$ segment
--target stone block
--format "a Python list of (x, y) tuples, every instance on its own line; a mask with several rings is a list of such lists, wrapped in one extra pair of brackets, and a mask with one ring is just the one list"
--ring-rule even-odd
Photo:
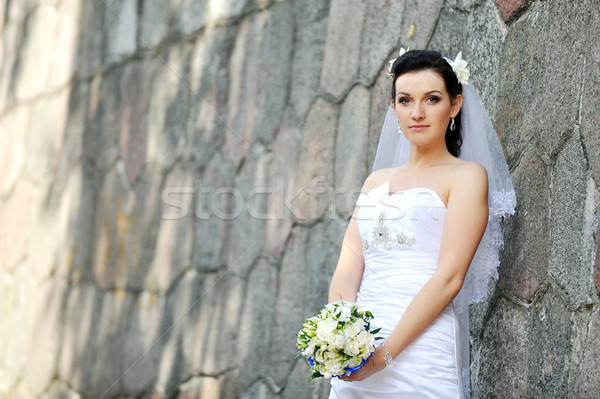
[[(600, 182), (600, 136), (597, 121), (597, 108), (592, 104), (600, 102), (600, 76), (596, 71), (600, 70), (600, 43), (588, 36), (584, 41), (585, 45), (583, 50), (584, 54), (584, 71), (581, 84), (580, 92), (581, 96), (580, 113), (580, 123), (584, 146), (592, 175), (596, 182)], [(600, 31), (600, 11), (598, 7), (590, 7), (584, 11), (589, 15), (583, 25), (587, 28), (581, 30), (583, 34)]]
[[(600, 297), (600, 239), (598, 243), (598, 247), (596, 250), (596, 256), (594, 270), (594, 285), (596, 290), (596, 294)], [(599, 231), (596, 237), (600, 237), (600, 228)]]
[(551, 286), (544, 295), (540, 302), (536, 303), (535, 308), (531, 315), (531, 323), (528, 329), (528, 366), (526, 370), (528, 377), (528, 397), (552, 398), (567, 397), (567, 382), (571, 349), (572, 327), (571, 313), (568, 308), (568, 300), (562, 298), (558, 288)]
[(125, 347), (121, 369), (124, 370), (122, 377), (122, 383), (123, 389), (126, 394), (134, 397), (145, 391), (152, 386), (157, 377), (163, 342), (161, 336), (161, 323), (164, 317), (163, 312), (165, 308), (165, 296), (151, 291), (143, 291), (134, 298), (134, 304), (130, 321), (125, 336)]
[(296, 168), (297, 172), (295, 180), (295, 195), (290, 201), (293, 210), (295, 221), (302, 224), (310, 224), (321, 217), (330, 207), (330, 192), (333, 182), (334, 135), (332, 132), (336, 131), (338, 116), (338, 110), (336, 106), (319, 97), (316, 102), (312, 105), (303, 128), (299, 159)]
[[(468, 65), (471, 75), (470, 83), (476, 86), (483, 103), (491, 115), (496, 108), (496, 95), (501, 81), (497, 78), (500, 73), (498, 66), (503, 62), (500, 58), (504, 41), (507, 34), (507, 29), (499, 15), (497, 7), (491, 2), (484, 2), (476, 11), (470, 14), (468, 23), (469, 41), (474, 44), (468, 50)], [(457, 54), (451, 54), (448, 58), (454, 58)]]
[(113, 166), (119, 155), (119, 148), (121, 101), (120, 97), (114, 94), (120, 92), (120, 85), (122, 69), (116, 69), (104, 75), (98, 75), (91, 81), (88, 106), (81, 144), (83, 155), (92, 159), (102, 170), (106, 170)]
[(154, 382), (157, 391), (164, 393), (164, 397), (173, 397), (180, 383), (190, 377), (193, 360), (193, 353), (191, 349), (194, 343), (196, 321), (199, 313), (200, 293), (199, 275), (193, 270), (186, 272), (166, 295), (166, 301), (161, 319), (160, 332), (161, 349), (158, 355), (158, 375)]
[(80, 165), (74, 168), (65, 185), (64, 191), (60, 195), (61, 206), (60, 215), (60, 223), (67, 223), (66, 240), (65, 245), (59, 247), (57, 266), (57, 274), (67, 279), (72, 284), (77, 284), (85, 278), (89, 278), (91, 273), (91, 265), (93, 258), (93, 251), (95, 243), (95, 218), (97, 209), (99, 178), (97, 169), (88, 161), (82, 161)]
[(538, 155), (535, 150), (530, 147), (525, 150), (519, 166), (514, 172), (512, 178), (517, 196), (517, 206), (515, 215), (509, 218), (505, 225), (504, 237), (505, 245), (504, 250), (501, 254), (501, 265), (499, 271), (500, 277), (498, 283), (499, 287), (506, 289), (526, 301), (531, 301), (539, 289), (546, 280), (549, 266), (551, 241), (550, 232), (551, 221), (549, 212), (550, 202), (550, 174), (549, 169)]
[(232, 211), (237, 211), (230, 216), (229, 221), (231, 228), (229, 236), (230, 242), (227, 251), (227, 264), (233, 273), (237, 273), (245, 276), (263, 250), (265, 231), (265, 222), (268, 216), (267, 212), (268, 200), (264, 195), (256, 195), (258, 191), (267, 186), (267, 182), (272, 154), (262, 152), (262, 148), (258, 147), (261, 152), (257, 157), (254, 152), (248, 154), (232, 188), (235, 195)]
[(458, 11), (451, 8), (443, 8), (439, 14), (439, 18), (436, 24), (435, 29), (429, 41), (427, 48), (438, 51), (444, 56), (452, 59), (462, 50), (464, 59), (468, 60), (469, 52), (464, 50), (468, 48), (467, 44), (468, 28), (468, 16), (464, 13)]
[(293, 224), (293, 213), (288, 201), (293, 195), (295, 170), (289, 167), (290, 164), (295, 165), (299, 155), (297, 149), (301, 140), (301, 134), (298, 124), (292, 116), (292, 112), (288, 110), (274, 140), (271, 145), (272, 155), (269, 171), (268, 185), (264, 190), (268, 198), (267, 217), (265, 223), (265, 235), (264, 248), (268, 255), (274, 259), (278, 259), (284, 249)]
[(308, 265), (305, 257), (307, 237), (307, 229), (300, 227), (295, 227), (281, 263), (280, 278), (278, 284), (275, 312), (272, 328), (273, 331), (271, 345), (272, 350), (269, 351), (268, 374), (274, 379), (276, 384), (283, 386), (287, 377), (296, 363), (294, 359), (297, 351), (296, 342), (296, 334), (301, 328), (306, 319), (301, 312), (290, 310), (303, 308), (306, 298), (307, 284), (311, 283), (305, 279)]
[(119, 139), (119, 154), (124, 161), (129, 183), (133, 184), (144, 168), (148, 141), (150, 94), (151, 78), (157, 67), (157, 63), (147, 59), (129, 62), (125, 65), (121, 78), (120, 87), (121, 107), (119, 128), (120, 132)]
[(48, 390), (48, 391), (39, 396), (40, 399), (80, 399), (81, 395), (69, 387), (65, 382), (56, 380), (53, 381)]
[(327, 31), (322, 73), (320, 85), (321, 89), (339, 99), (347, 92), (358, 77), (360, 55), (361, 33), (365, 18), (366, 6), (365, 2), (361, 0), (333, 0), (331, 4)]
[(152, 49), (160, 44), (167, 36), (169, 28), (169, 23), (171, 16), (171, 4), (167, 2), (148, 0), (142, 0), (140, 3), (140, 10), (139, 25), (140, 33), (139, 44), (142, 49)]
[(216, 270), (225, 265), (227, 257), (226, 251), (229, 243), (228, 235), (232, 220), (235, 220), (235, 216), (243, 207), (243, 200), (233, 188), (233, 174), (225, 168), (227, 164), (222, 152), (217, 152), (207, 166), (201, 180), (196, 182), (195, 186), (194, 211), (195, 236), (192, 257), (192, 265), (199, 270)]
[[(585, 223), (585, 209), (587, 186), (587, 166), (579, 137), (574, 136), (568, 142), (557, 158), (552, 175), (551, 183), (552, 187), (551, 210), (551, 239), (550, 246), (551, 252), (549, 272), (566, 291), (574, 307), (592, 302), (592, 297), (595, 293), (591, 266), (593, 259), (588, 260), (585, 254), (584, 232), (586, 228)], [(593, 186), (590, 195), (594, 197)]]
[(53, 45), (50, 60), (48, 79), (47, 83), (49, 87), (58, 87), (64, 85), (72, 78), (76, 71), (77, 66), (76, 62), (78, 45), (78, 40), (84, 28), (80, 25), (80, 21), (83, 5), (82, 1), (74, 0), (62, 0), (57, 8), (57, 19), (61, 23), (57, 23), (54, 33)]
[(0, 331), (3, 341), (0, 347), (0, 352), (3, 356), (0, 360), (0, 367), (2, 374), (1, 384), (9, 390), (15, 387), (22, 379), (28, 367), (28, 357), (35, 337), (33, 327), (35, 318), (34, 313), (37, 303), (35, 295), (39, 286), (35, 277), (31, 272), (31, 264), (23, 261), (18, 268), (12, 274), (12, 279), (5, 274), (3, 285), (7, 289), (3, 294), (4, 298), (3, 321)]
[(163, 57), (166, 63), (161, 62), (157, 68), (156, 74), (152, 77), (147, 138), (146, 161), (165, 170), (171, 167), (182, 154), (186, 145), (186, 123), (189, 112), (190, 99), (191, 95), (188, 82), (190, 77), (189, 68), (192, 49), (192, 45), (187, 43), (175, 44), (166, 50)]
[[(201, 275), (199, 312), (195, 321), (195, 334), (193, 343), (190, 347), (192, 352), (192, 370), (193, 374), (214, 375), (221, 375), (237, 361), (236, 341), (240, 330), (240, 316), (246, 309), (244, 301), (247, 281), (225, 270), (221, 272)], [(247, 306), (260, 306), (260, 304), (251, 304)], [(255, 286), (253, 290), (260, 288)]]
[[(93, 384), (90, 377), (100, 349), (94, 342), (98, 335), (99, 316), (102, 306), (102, 294), (93, 284), (86, 283), (71, 287), (65, 293), (65, 301), (63, 325), (61, 332), (61, 344), (58, 365), (58, 379), (64, 381), (77, 392), (88, 392), (92, 390)], [(114, 367), (110, 364), (109, 369)]]
[(323, 60), (328, 22), (329, 2), (320, 0), (309, 0), (311, 1), (294, 2), (295, 29), (293, 58), (291, 65), (291, 104), (298, 118), (303, 118), (313, 102), (319, 86)]
[[(498, 87), (496, 102), (497, 109), (493, 118), (496, 130), (503, 145), (509, 166), (515, 165), (526, 145), (539, 129), (539, 112), (531, 106), (536, 100), (539, 82), (538, 76), (542, 73), (541, 59), (544, 55), (544, 45), (539, 38), (539, 32), (543, 30), (547, 20), (547, 12), (544, 8), (528, 14), (528, 18), (517, 21), (507, 33), (500, 60), (498, 80), (504, 83)], [(529, 123), (533, 119), (537, 120), (534, 124)], [(535, 117), (530, 119), (530, 113)]]
[(156, 240), (154, 256), (146, 278), (146, 287), (164, 292), (170, 289), (174, 281), (180, 277), (184, 269), (190, 268), (192, 260), (193, 234), (194, 224), (193, 213), (194, 199), (190, 192), (190, 187), (193, 191), (194, 183), (194, 174), (191, 165), (176, 164), (167, 176), (162, 198), (164, 202), (166, 189), (170, 194), (168, 198), (170, 204), (176, 203), (176, 207), (181, 210), (175, 215), (171, 207), (167, 208), (163, 202), (163, 214), (158, 226), (158, 235)]
[(232, 53), (229, 60), (228, 75), (227, 114), (226, 125), (227, 129), (223, 129), (225, 140), (226, 157), (233, 170), (237, 169), (246, 155), (256, 151), (253, 134), (257, 132), (255, 128), (258, 122), (260, 106), (261, 80), (256, 77), (261, 76), (262, 61), (266, 27), (269, 19), (269, 14), (266, 10), (252, 14), (240, 22)]
[[(405, 48), (418, 49), (430, 48), (435, 50), (439, 50), (435, 47), (427, 46), (436, 28), (444, 3), (444, 1), (438, 0), (428, 0), (424, 1), (412, 0), (407, 0), (404, 5), (404, 13), (400, 30), (400, 42)], [(398, 50), (396, 50), (390, 59), (397, 57)]]
[(251, 387), (242, 394), (241, 399), (274, 399), (279, 397), (274, 394), (264, 382), (260, 380), (258, 380), (252, 384)]
[(4, 11), (7, 19), (13, 20), (21, 22), (28, 16), (35, 7), (37, 2), (34, 0), (22, 0), (24, 1), (14, 2), (10, 1), (5, 7)]
[(129, 185), (121, 162), (106, 174), (99, 190), (95, 223), (93, 259), (93, 271), (97, 284), (105, 291), (116, 287), (125, 288), (127, 283), (127, 258), (130, 250), (127, 239), (132, 227), (132, 217), (135, 206), (136, 197), (134, 192)]
[(184, 383), (179, 388), (179, 394), (176, 399), (218, 399), (222, 398), (221, 393), (222, 389), (221, 387), (223, 378), (219, 377), (194, 377)]
[(83, 394), (96, 397), (107, 395), (113, 396), (122, 391), (122, 377), (125, 370), (122, 367), (124, 358), (127, 328), (133, 311), (134, 299), (130, 293), (120, 289), (102, 294), (101, 305), (92, 322), (92, 331), (87, 344), (96, 355), (90, 359), (90, 372), (84, 376), (90, 380), (90, 386), (88, 390), (82, 390)]
[(328, 301), (329, 287), (332, 277), (338, 262), (345, 231), (347, 227), (347, 222), (334, 219), (329, 219), (312, 227), (309, 232), (309, 238), (306, 245), (306, 257), (307, 267), (305, 276), (306, 286), (304, 308), (304, 318), (312, 317), (318, 313)]
[[(549, 157), (557, 155), (573, 133), (575, 124), (578, 123), (580, 104), (578, 100), (585, 90), (582, 86), (585, 79), (583, 75), (587, 68), (583, 54), (586, 48), (587, 33), (583, 30), (577, 32), (573, 32), (573, 26), (583, 26), (588, 22), (587, 11), (563, 2), (559, 2), (548, 8), (548, 15), (542, 31), (537, 33), (540, 37), (540, 44), (543, 48), (544, 56), (539, 60), (540, 74), (535, 77), (536, 81), (534, 101), (529, 105), (527, 123), (531, 126), (536, 126), (539, 143)], [(560, 87), (562, 98), (568, 98), (573, 99), (560, 104), (550, 98), (556, 93), (554, 87)], [(556, 56), (564, 52), (568, 47), (570, 56), (566, 58)]]
[(230, 128), (227, 124), (227, 93), (229, 89), (228, 63), (235, 37), (235, 30), (230, 27), (221, 27), (208, 30), (196, 40), (191, 62), (191, 79), (190, 83), (192, 95), (187, 130), (189, 135), (186, 156), (191, 157), (198, 166), (203, 166), (210, 161), (216, 150), (222, 146), (225, 140), (225, 131)]
[(96, 2), (85, 2), (83, 6), (83, 10), (80, 24), (82, 28), (79, 41), (76, 64), (77, 66), (77, 76), (83, 79), (88, 78), (101, 68), (104, 56), (105, 42), (105, 37), (103, 29), (105, 13), (105, 4)]
[(528, 337), (531, 324), (528, 312), (523, 308), (516, 307), (503, 298), (499, 298), (488, 320), (481, 338), (473, 343), (471, 366), (471, 389), (472, 397), (504, 397), (508, 391), (512, 398), (527, 398), (529, 357)]
[(17, 266), (26, 256), (27, 242), (29, 235), (31, 220), (30, 214), (35, 190), (26, 180), (23, 179), (18, 181), (12, 193), (2, 204), (0, 208), (0, 220), (4, 221), (0, 225), (0, 263), (9, 271), (14, 270)]
[(207, 6), (210, 1), (204, 0), (179, 0), (175, 2), (176, 6), (174, 9), (173, 24), (173, 29), (178, 33), (189, 36), (200, 30), (205, 26), (207, 18)]
[(574, 397), (583, 398), (593, 398), (600, 390), (600, 379), (598, 379), (598, 371), (600, 367), (600, 311), (597, 311), (592, 314), (588, 327), (588, 331), (584, 349), (584, 355), (581, 361), (578, 376), (574, 385)]
[[(129, 289), (136, 291), (145, 290), (147, 282), (152, 283), (153, 289), (157, 289), (157, 283), (154, 278), (147, 281), (158, 249), (157, 244), (161, 222), (165, 206), (164, 200), (166, 179), (162, 172), (148, 167), (145, 173), (141, 174), (131, 188), (134, 194), (135, 205), (129, 218), (130, 223), (125, 240), (127, 246), (126, 257), (126, 282)], [(126, 185), (127, 178), (123, 167), (121, 178)]]
[(281, 394), (282, 399), (312, 399), (319, 398), (320, 386), (316, 380), (310, 381), (311, 372), (309, 364), (303, 359), (300, 358), (295, 360), (293, 369)]
[(49, 4), (41, 4), (33, 10), (27, 19), (26, 26), (27, 35), (25, 35), (19, 49), (19, 65), (15, 85), (15, 91), (17, 99), (21, 100), (30, 99), (43, 91), (47, 82), (53, 40), (53, 36), (47, 32), (53, 32), (57, 23), (57, 9)]
[[(375, 2), (367, 8), (365, 18), (364, 28), (361, 37), (362, 42), (361, 47), (361, 54), (359, 58), (360, 64), (360, 80), (369, 84), (375, 80), (382, 68), (383, 63), (387, 70), (388, 62), (383, 58), (392, 53), (391, 59), (397, 57), (399, 39), (405, 32), (401, 25), (406, 12), (410, 13), (410, 8), (405, 8), (404, 2)], [(429, 16), (423, 9), (426, 2), (422, 1), (419, 7), (422, 14)], [(423, 18), (423, 20), (428, 20), (428, 18)]]
[(241, 16), (248, 8), (252, 3), (247, 0), (209, 0), (207, 6), (208, 22), (211, 24), (221, 23), (227, 20), (235, 19)]
[(61, 279), (46, 279), (40, 283), (39, 288), (34, 294), (34, 303), (30, 311), (33, 318), (30, 330), (32, 337), (31, 345), (28, 355), (27, 365), (24, 375), (26, 383), (35, 397), (39, 397), (48, 387), (56, 374), (56, 367), (60, 346), (60, 334), (64, 309), (65, 293), (67, 289), (65, 282)]
[(252, 136), (262, 143), (271, 142), (283, 116), (288, 94), (288, 89), (291, 72), (291, 61), (293, 45), (294, 26), (293, 13), (293, 2), (285, 2), (274, 3), (269, 9), (269, 16), (265, 27), (261, 64), (257, 77), (252, 77), (259, 80), (259, 91), (252, 96), (258, 96), (257, 113), (258, 118), (254, 126), (255, 132)]
[(22, 40), (22, 33), (21, 24), (14, 21), (6, 21), (6, 25), (4, 26), (0, 40), (0, 110), (4, 111), (8, 107), (15, 102), (14, 81), (13, 71), (18, 60), (19, 54), (19, 47)]
[(529, 2), (529, 0), (496, 0), (502, 17), (505, 22), (508, 22), (512, 19), (517, 18), (524, 9), (525, 9)]
[(58, 155), (68, 117), (69, 95), (69, 90), (60, 90), (55, 96), (42, 98), (32, 104), (30, 111), (30, 119), (27, 125), (26, 140), (26, 147), (25, 174), (31, 182), (39, 183), (53, 173), (57, 165)]
[(137, 0), (107, 0), (105, 3), (105, 17), (104, 21), (106, 34), (105, 53), (105, 64), (109, 65), (119, 63), (132, 56), (136, 50), (136, 40), (138, 19)]
[(349, 93), (341, 107), (336, 137), (335, 150), (335, 186), (334, 199), (337, 212), (348, 220), (352, 213), (363, 183), (366, 177), (364, 172), (367, 167), (366, 163), (367, 153), (367, 144), (369, 136), (368, 121), (370, 110), (370, 97), (369, 92), (363, 85), (357, 85)]
[(236, 353), (238, 369), (236, 378), (241, 386), (246, 390), (266, 370), (266, 361), (271, 348), (272, 330), (265, 326), (271, 326), (274, 315), (278, 275), (276, 268), (268, 262), (261, 259), (255, 266), (247, 279), (246, 288), (246, 294), (243, 304), (238, 328), (236, 347)]
[(26, 159), (26, 149), (25, 138), (22, 133), (23, 127), (27, 127), (30, 112), (28, 107), (16, 107), (11, 111), (7, 112), (0, 120), (0, 197), (5, 198), (14, 188), (17, 183)]

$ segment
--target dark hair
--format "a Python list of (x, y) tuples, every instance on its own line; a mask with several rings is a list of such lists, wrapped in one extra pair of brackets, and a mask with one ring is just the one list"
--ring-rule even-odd
[[(392, 102), (394, 102), (396, 97), (395, 84), (397, 77), (405, 73), (426, 70), (431, 70), (441, 76), (444, 80), (446, 89), (449, 94), (451, 101), (454, 101), (458, 94), (462, 94), (462, 86), (459, 82), (452, 68), (439, 52), (428, 50), (411, 50), (406, 52), (393, 63), (391, 70), (393, 76), (392, 87)], [(449, 152), (454, 156), (458, 157), (460, 154), (460, 148), (462, 144), (461, 125), (461, 110), (455, 117), (455, 130), (451, 131), (448, 125), (445, 136), (446, 145)]]

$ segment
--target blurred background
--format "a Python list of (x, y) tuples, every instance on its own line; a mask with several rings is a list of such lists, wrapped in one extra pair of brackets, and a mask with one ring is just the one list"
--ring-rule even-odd
[(598, 251), (600, 187), (600, 1), (509, 0), (0, 0), (0, 398), (327, 398), (328, 380), (310, 381), (306, 360), (296, 357), (295, 333), (327, 300), (328, 286), (357, 194), (370, 171), (391, 88), (386, 68), (400, 47), (435, 49), (452, 59), (461, 50), (505, 150), (517, 192), (517, 214), (504, 224), (505, 242), (499, 279), (486, 300), (471, 307), (471, 390), (474, 398), (597, 398), (600, 391), (600, 260)]

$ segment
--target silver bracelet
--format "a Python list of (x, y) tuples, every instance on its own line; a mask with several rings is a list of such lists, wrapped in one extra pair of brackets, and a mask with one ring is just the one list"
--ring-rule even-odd
[(389, 368), (393, 366), (393, 359), (389, 352), (387, 347), (383, 341), (381, 344), (381, 345), (384, 349), (385, 353), (384, 355), (384, 359), (386, 366), (386, 368)]

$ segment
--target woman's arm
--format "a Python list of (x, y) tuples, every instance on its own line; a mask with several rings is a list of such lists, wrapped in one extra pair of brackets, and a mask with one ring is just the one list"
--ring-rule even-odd
[(330, 285), (328, 302), (330, 303), (341, 299), (355, 303), (364, 269), (364, 260), (362, 252), (362, 242), (360, 237), (356, 220), (356, 216), (358, 209), (356, 205), (351, 219), (348, 225), (343, 241), (339, 259)]
[[(344, 238), (340, 255), (330, 286), (328, 303), (342, 299), (351, 302), (355, 302), (362, 278), (364, 270), (364, 260), (363, 255), (362, 240), (359, 233), (357, 221), (357, 215), (359, 207), (355, 206), (352, 217), (348, 225)], [(362, 193), (367, 193), (374, 187), (378, 186), (389, 174), (391, 169), (385, 168), (374, 172), (368, 176), (361, 190)]]
[[(449, 196), (441, 245), (438, 266), (434, 274), (415, 296), (400, 320), (385, 341), (387, 347), (392, 357), (396, 357), (434, 321), (460, 291), (469, 266), (485, 230), (488, 218), (487, 185), (487, 175), (484, 168), (478, 164), (471, 163), (460, 166), (464, 169), (456, 175), (457, 179), (452, 183)], [(342, 379), (360, 380), (385, 367), (383, 350), (378, 347), (373, 357), (370, 367), (364, 367), (356, 373)]]

